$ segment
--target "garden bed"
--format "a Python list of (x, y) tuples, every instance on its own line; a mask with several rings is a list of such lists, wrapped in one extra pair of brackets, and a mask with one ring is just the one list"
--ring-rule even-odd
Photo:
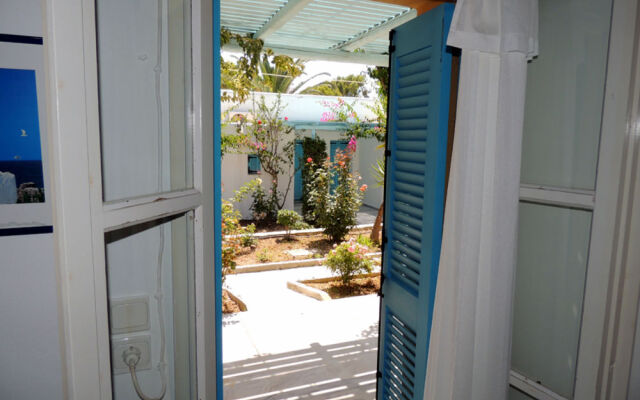
[[(302, 259), (286, 252), (292, 250), (303, 249), (308, 251), (313, 254), (308, 258), (324, 258), (333, 247), (333, 245), (323, 233), (312, 233), (314, 234), (292, 236), (290, 240), (283, 237), (258, 239), (256, 248), (244, 248), (239, 251), (236, 261), (238, 266), (273, 262), (277, 262), (297, 260)], [(364, 229), (353, 229), (346, 239), (357, 238), (359, 234), (369, 238), (371, 231), (369, 227)], [(379, 251), (379, 247), (373, 245), (369, 251), (374, 252)]]
[(297, 282), (288, 282), (286, 286), (290, 289), (321, 301), (379, 293), (380, 287), (380, 273), (373, 273), (355, 276), (348, 285), (343, 285), (339, 277), (306, 280)]

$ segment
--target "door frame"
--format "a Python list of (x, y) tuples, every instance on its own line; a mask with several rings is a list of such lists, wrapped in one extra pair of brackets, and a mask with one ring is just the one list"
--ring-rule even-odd
[(46, 92), (49, 157), (52, 185), (53, 218), (63, 376), (63, 397), (69, 399), (112, 399), (110, 345), (104, 232), (190, 211), (194, 212), (196, 328), (198, 398), (213, 398), (222, 391), (217, 382), (221, 379), (218, 326), (219, 262), (214, 261), (219, 249), (205, 242), (219, 235), (219, 220), (215, 225), (214, 214), (214, 180), (219, 181), (219, 156), (214, 158), (214, 144), (219, 142), (219, 129), (214, 129), (214, 121), (219, 122), (219, 105), (215, 109), (214, 76), (214, 45), (219, 45), (219, 33), (214, 38), (212, 1), (192, 0), (192, 74), (193, 96), (192, 103), (194, 188), (103, 204), (99, 121), (95, 7), (95, 0), (45, 0), (44, 4)]

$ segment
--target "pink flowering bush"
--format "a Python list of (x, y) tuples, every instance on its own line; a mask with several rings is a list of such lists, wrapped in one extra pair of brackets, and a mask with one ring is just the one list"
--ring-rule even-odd
[(369, 247), (359, 243), (352, 238), (348, 241), (342, 243), (338, 245), (334, 245), (334, 249), (330, 251), (325, 264), (332, 272), (339, 274), (343, 285), (348, 285), (356, 274), (369, 273), (373, 270), (373, 262), (365, 255), (370, 251)]

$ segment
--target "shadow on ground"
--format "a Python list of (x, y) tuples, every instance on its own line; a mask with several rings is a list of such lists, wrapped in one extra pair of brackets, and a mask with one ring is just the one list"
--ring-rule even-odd
[(364, 339), (322, 346), (314, 342), (308, 348), (284, 353), (257, 357), (224, 364), (224, 398), (231, 400), (298, 399), (311, 399), (334, 400), (343, 399), (366, 400), (375, 398), (377, 350), (377, 337), (369, 337)]

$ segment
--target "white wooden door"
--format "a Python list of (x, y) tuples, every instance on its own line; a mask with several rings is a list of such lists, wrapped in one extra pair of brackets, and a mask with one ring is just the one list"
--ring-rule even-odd
[[(112, 353), (112, 344), (146, 336), (150, 343), (150, 368), (139, 371), (140, 383), (147, 396), (155, 397), (166, 387), (164, 398), (215, 398), (217, 369), (215, 318), (217, 285), (214, 263), (214, 153), (213, 2), (201, 0), (114, 1), (100, 0), (49, 0), (45, 2), (45, 33), (48, 119), (54, 213), (54, 233), (56, 240), (65, 377), (65, 397), (71, 399), (137, 398), (127, 374), (116, 371), (120, 356)], [(109, 314), (117, 315), (116, 305), (128, 306), (136, 296), (147, 304), (146, 323), (143, 319), (109, 321)]]

